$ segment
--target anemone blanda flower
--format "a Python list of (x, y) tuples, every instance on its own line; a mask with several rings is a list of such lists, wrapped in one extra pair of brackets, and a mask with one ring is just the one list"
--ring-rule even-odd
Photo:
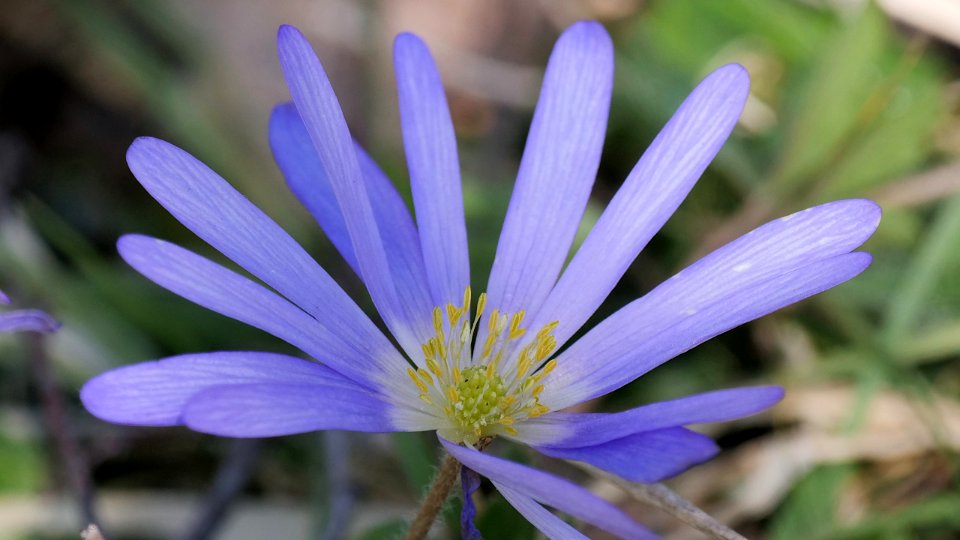
[[(60, 323), (43, 311), (35, 309), (21, 309), (0, 314), (0, 332), (16, 332), (25, 331), (43, 333), (51, 333), (55, 331), (60, 327)], [(2, 291), (0, 291), (0, 305), (6, 305), (10, 304), (10, 298)]]
[(783, 396), (778, 387), (744, 388), (706, 393), (610, 414), (565, 413), (560, 410), (618, 389), (671, 358), (724, 331), (846, 281), (869, 266), (870, 255), (853, 251), (876, 230), (880, 209), (868, 200), (837, 201), (778, 219), (713, 252), (607, 318), (559, 354), (555, 354), (598, 308), (636, 256), (682, 201), (735, 126), (749, 90), (745, 69), (733, 64), (714, 71), (692, 92), (633, 169), (571, 261), (561, 273), (597, 171), (609, 108), (613, 68), (612, 44), (600, 24), (582, 21), (564, 32), (551, 55), (485, 294), (474, 295), (470, 287), (467, 241), (454, 132), (439, 75), (425, 44), (405, 33), (395, 40), (395, 64), (404, 143), (410, 174), (416, 222), (389, 180), (351, 138), (336, 96), (311, 46), (294, 27), (281, 27), (278, 38), (280, 62), (294, 102), (277, 107), (270, 122), (270, 143), (288, 183), (366, 286), (394, 344), (291, 237), (211, 170), (184, 151), (157, 139), (138, 138), (127, 153), (130, 169), (151, 195), (187, 227), (266, 285), (262, 285), (182, 248), (158, 239), (129, 234), (118, 242), (121, 257), (148, 278), (193, 302), (263, 330), (298, 347), (314, 360), (261, 352), (219, 352), (190, 354), (118, 369), (93, 378), (82, 390), (83, 403), (96, 416), (115, 423), (155, 426), (184, 425), (198, 431), (232, 437), (264, 437), (327, 429), (375, 432), (436, 430), (446, 450), (465, 466), (487, 477), (522, 514), (552, 538), (583, 537), (539, 504), (551, 506), (627, 539), (650, 535), (614, 507), (564, 479), (476, 450), (495, 436), (512, 439), (553, 457), (584, 461), (633, 481), (658, 481), (711, 457), (718, 449), (710, 439), (683, 426), (727, 420), (764, 410)]

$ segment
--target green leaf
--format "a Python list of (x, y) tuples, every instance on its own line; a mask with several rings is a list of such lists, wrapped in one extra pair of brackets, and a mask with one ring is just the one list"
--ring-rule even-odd
[[(911, 71), (903, 81), (891, 81), (893, 88), (888, 98), (882, 100), (883, 109), (863, 136), (852, 142), (821, 181), (825, 187), (822, 195), (824, 199), (834, 199), (861, 195), (863, 190), (911, 171), (929, 159), (932, 151), (931, 142), (947, 111), (942, 96), (943, 80), (938, 68), (929, 63), (924, 63)], [(907, 57), (904, 62), (912, 62)]]
[(856, 128), (860, 112), (878, 83), (878, 68), (887, 35), (887, 21), (877, 8), (869, 6), (837, 35), (823, 46), (815, 66), (792, 109), (787, 111), (785, 145), (772, 182), (774, 189), (779, 193), (789, 193), (819, 173), (841, 149), (845, 140)]
[(0, 436), (0, 463), (4, 464), (0, 468), (0, 493), (18, 492), (23, 493), (35, 492), (42, 487), (45, 477), (45, 462), (42, 449), (35, 444), (15, 439)]
[(418, 497), (427, 488), (433, 479), (436, 467), (436, 452), (425, 443), (423, 434), (418, 432), (398, 432), (391, 435), (392, 440), (403, 470)]
[(484, 538), (508, 540), (532, 540), (536, 532), (535, 528), (503, 498), (497, 495), (478, 517), (476, 525)]
[(774, 515), (770, 527), (770, 539), (775, 540), (807, 540), (824, 537), (833, 529), (835, 521), (835, 510), (840, 492), (844, 484), (850, 477), (854, 470), (853, 466), (844, 464), (821, 467), (813, 470), (795, 486), (782, 506)]
[(948, 268), (952, 252), (956, 245), (956, 240), (960, 235), (960, 195), (954, 197), (942, 205), (916, 253), (904, 273), (904, 279), (894, 291), (886, 312), (882, 342), (886, 350), (890, 352), (896, 351), (914, 328), (918, 320), (924, 313), (925, 303), (936, 290), (936, 284)]
[[(906, 507), (866, 517), (859, 524), (834, 532), (831, 538), (835, 540), (853, 540), (881, 538), (943, 538), (954, 537), (960, 527), (960, 494), (947, 494), (932, 497)], [(929, 532), (930, 536), (922, 535), (923, 530)]]

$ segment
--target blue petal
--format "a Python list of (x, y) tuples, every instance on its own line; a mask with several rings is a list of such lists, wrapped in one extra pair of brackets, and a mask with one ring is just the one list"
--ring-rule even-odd
[(573, 447), (592, 446), (642, 432), (685, 425), (726, 421), (751, 415), (771, 407), (782, 399), (784, 393), (782, 388), (775, 386), (764, 386), (715, 391), (642, 406), (616, 413), (570, 413), (556, 412), (525, 421), (517, 439), (531, 445), (558, 447)]
[(582, 488), (568, 481), (538, 470), (482, 453), (474, 449), (457, 445), (441, 438), (441, 442), (448, 452), (464, 465), (474, 470), (493, 481), (539, 502), (555, 508), (622, 538), (631, 539), (655, 538), (648, 530), (637, 524), (619, 509)]
[(61, 327), (60, 323), (54, 319), (48, 314), (40, 310), (29, 309), (27, 310), (21, 310), (0, 314), (0, 332), (16, 332), (25, 331), (43, 333), (52, 333)]
[(592, 446), (560, 448), (554, 447), (537, 447), (538, 451), (552, 457), (582, 461), (631, 481), (648, 483), (657, 482), (676, 475), (695, 465), (703, 462), (714, 456), (719, 450), (715, 443), (707, 436), (679, 427), (670, 428), (639, 433)]
[(324, 322), (347, 320), (354, 327), (353, 331), (377, 342), (380, 332), (361, 310), (324, 270), (286, 233), (273, 221), (211, 170), (184, 151), (168, 143), (156, 139), (139, 138), (128, 149), (127, 160), (132, 172), (151, 195), (182, 223), (222, 253), (314, 317)]
[[(567, 29), (559, 39), (550, 58), (511, 200), (497, 249), (488, 287), (488, 307), (511, 313), (523, 309), (532, 314), (536, 312), (553, 286), (566, 259), (585, 207), (598, 168), (608, 114), (613, 75), (613, 53), (611, 40), (601, 25), (595, 22), (579, 22)], [(480, 345), (484, 342), (486, 325), (481, 325)]]
[(644, 154), (611, 201), (532, 322), (531, 328), (538, 328), (553, 321), (560, 322), (554, 333), (559, 348), (596, 310), (646, 244), (676, 210), (723, 144), (736, 123), (748, 95), (749, 79), (745, 70), (737, 65), (728, 65), (713, 72), (691, 93)]
[(362, 389), (334, 385), (279, 382), (212, 386), (190, 398), (183, 412), (183, 423), (193, 430), (225, 437), (272, 437), (330, 429), (367, 432), (388, 432), (397, 431), (389, 416), (390, 406)]
[(461, 528), (461, 536), (462, 540), (482, 540), (482, 536), (474, 523), (477, 514), (476, 507), (473, 500), (473, 494), (480, 488), (481, 482), (480, 476), (474, 471), (466, 467), (461, 467), (461, 488), (463, 505), (460, 518)]
[(265, 331), (288, 342), (353, 380), (374, 387), (377, 379), (391, 380), (403, 377), (403, 368), (406, 364), (390, 342), (360, 313), (343, 312), (322, 319), (313, 317), (269, 290), (215, 263), (171, 243), (140, 235), (127, 235), (118, 240), (118, 250), (127, 263), (157, 284), (202, 306)]
[[(292, 191), (310, 212), (338, 250), (359, 276), (360, 270), (347, 228), (329, 180), (325, 175), (322, 162), (294, 105), (285, 103), (275, 108), (270, 123), (270, 139), (274, 155)], [(389, 179), (363, 150), (357, 145), (357, 158), (373, 212), (401, 302), (416, 306), (432, 305), (416, 226), (405, 203)]]
[(319, 61), (307, 40), (298, 30), (290, 26), (282, 26), (278, 33), (278, 50), (282, 69), (298, 112), (304, 123), (320, 158), (325, 176), (330, 182), (348, 230), (363, 280), (380, 314), (403, 349), (414, 359), (420, 354), (420, 346), (430, 335), (430, 316), (433, 305), (426, 303), (420, 305), (403, 301), (396, 285), (401, 281), (394, 276), (386, 254), (357, 158), (357, 153), (341, 109), (332, 87)]
[(88, 381), (81, 390), (81, 400), (89, 412), (106, 421), (122, 424), (148, 426), (170, 426), (183, 424), (182, 414), (189, 400), (203, 391), (217, 386), (262, 383), (298, 384), (317, 387), (319, 393), (334, 388), (364, 395), (369, 394), (366, 390), (326, 367), (316, 363), (284, 355), (258, 352), (214, 352), (183, 355), (111, 370)]
[[(729, 272), (716, 276), (716, 281), (681, 277), (668, 281), (644, 297), (630, 304), (602, 322), (560, 355), (556, 370), (546, 379), (541, 401), (552, 410), (558, 410), (613, 391), (673, 357), (729, 329), (845, 282), (862, 272), (870, 263), (871, 257), (864, 253), (850, 253), (812, 262), (791, 271), (772, 275), (765, 273), (744, 282)], [(733, 289), (727, 286), (730, 281), (739, 281)], [(718, 298), (717, 289), (723, 292)]]
[(549, 539), (554, 540), (588, 540), (590, 539), (550, 512), (531, 498), (502, 484), (494, 482), (496, 488), (513, 507)]
[(436, 66), (426, 45), (413, 34), (401, 34), (395, 39), (394, 55), (401, 124), (424, 260), (435, 305), (459, 304), (465, 288), (469, 283), (469, 256), (455, 134), (443, 88)]
[(271, 115), (269, 126), (269, 139), (274, 158), (282, 172), (290, 189), (313, 216), (323, 231), (353, 270), (359, 275), (359, 269), (347, 229), (328, 178), (326, 177), (319, 157), (296, 109), (291, 103), (276, 106)]

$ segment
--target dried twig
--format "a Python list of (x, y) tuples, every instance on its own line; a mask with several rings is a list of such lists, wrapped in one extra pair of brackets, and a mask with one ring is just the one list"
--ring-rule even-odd
[(24, 333), (28, 350), (30, 367), (40, 396), (42, 411), (48, 433), (51, 438), (70, 490), (76, 498), (84, 523), (98, 523), (95, 509), (93, 487), (86, 457), (81, 451), (69, 427), (64, 400), (59, 387), (56, 383), (44, 344), (44, 338), (41, 334)]
[(939, 166), (885, 185), (868, 193), (869, 197), (885, 208), (909, 208), (919, 206), (952, 196), (960, 191), (960, 162), (954, 162)]
[(193, 525), (182, 538), (186, 540), (201, 540), (210, 537), (226, 516), (231, 506), (249, 479), (251, 472), (259, 457), (262, 441), (258, 439), (237, 439), (232, 441), (228, 455), (218, 470), (216, 478), (199, 515)]
[(743, 536), (722, 524), (705, 512), (697, 507), (663, 484), (641, 484), (630, 482), (590, 465), (578, 462), (569, 461), (573, 464), (595, 476), (615, 484), (636, 499), (642, 502), (656, 507), (675, 517), (683, 522), (713, 538), (725, 540), (747, 540)]

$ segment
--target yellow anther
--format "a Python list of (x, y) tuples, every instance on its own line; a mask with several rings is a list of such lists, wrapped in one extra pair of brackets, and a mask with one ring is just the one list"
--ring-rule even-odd
[(429, 405), (433, 405), (433, 401), (431, 400), (427, 394), (421, 394), (417, 397)]
[(460, 338), (460, 342), (464, 344), (468, 344), (471, 340), (471, 328), (469, 322), (469, 317), (463, 321), (461, 325)]
[(431, 385), (433, 384), (433, 379), (427, 371), (422, 368), (417, 369), (417, 373), (424, 382)]
[(407, 372), (410, 378), (421, 392), (425, 394), (428, 390), (427, 386), (417, 377), (417, 373), (411, 368), (407, 368)]
[(526, 329), (519, 327), (525, 316), (525, 310), (520, 310), (511, 317), (509, 328), (510, 328), (509, 335), (509, 339), (513, 340), (523, 336), (526, 332)]
[(491, 334), (495, 334), (498, 323), (500, 319), (499, 313), (499, 309), (493, 309), (489, 317), (487, 322), (488, 326), (488, 330)]
[(510, 426), (504, 426), (504, 431), (508, 433), (510, 435), (514, 436), (518, 435), (518, 430)]
[(538, 338), (546, 335), (552, 333), (556, 329), (559, 324), (559, 321), (554, 321), (545, 325), (538, 331), (537, 336)]
[(517, 373), (517, 377), (523, 377), (527, 373), (531, 366), (531, 363), (529, 357), (524, 357), (518, 362)]
[(537, 386), (533, 389), (532, 394), (535, 397), (539, 397), (537, 396), (541, 395), (545, 388), (544, 385), (540, 384), (542, 385)]
[(437, 337), (442, 340), (444, 335), (443, 324), (443, 314), (441, 308), (438, 306), (434, 308), (433, 315), (433, 320), (434, 330)]
[(487, 336), (484, 345), (481, 356), (482, 359), (487, 358), (491, 353), (496, 340), (497, 335), (491, 331)]
[(452, 304), (447, 304), (446, 308), (447, 312), (448, 319), (451, 329), (455, 326), (459, 320), (461, 316), (462, 310)]
[(459, 385), (462, 381), (462, 373), (460, 369), (456, 367), (454, 367), (452, 371), (452, 377), (455, 384)]
[(500, 422), (501, 423), (505, 425), (514, 425), (515, 423), (515, 419), (511, 416), (507, 415), (503, 415), (499, 420)]
[(538, 343), (535, 356), (537, 363), (547, 358), (554, 351), (556, 344), (556, 342), (552, 335), (547, 335)]
[(464, 311), (468, 311), (471, 305), (471, 300), (472, 292), (471, 288), (468, 284), (464, 291), (462, 308)]
[(550, 409), (545, 406), (540, 404), (536, 404), (528, 413), (528, 417), (535, 418), (547, 413)]
[(516, 397), (512, 395), (509, 395), (504, 397), (501, 401), (501, 407), (505, 409), (508, 408), (515, 403), (516, 399)]
[(438, 377), (442, 377), (442, 372), (439, 365), (435, 359), (431, 358), (426, 361), (428, 370)]
[(446, 394), (450, 401), (450, 402), (454, 403), (459, 402), (460, 398), (458, 393), (455, 387), (451, 386), (447, 388), (447, 392)]
[(479, 319), (484, 312), (486, 305), (487, 298), (487, 294), (484, 292), (479, 295), (478, 299), (477, 308), (476, 318)]
[(509, 317), (505, 314), (501, 314), (497, 319), (496, 324), (496, 332), (498, 335), (503, 332), (503, 331), (507, 326)]
[(431, 360), (435, 355), (435, 351), (432, 345), (432, 341), (429, 341), (421, 345), (425, 360)]
[(552, 372), (556, 367), (558, 363), (556, 359), (552, 359), (544, 365), (543, 369), (539, 372), (543, 376), (545, 376)]

